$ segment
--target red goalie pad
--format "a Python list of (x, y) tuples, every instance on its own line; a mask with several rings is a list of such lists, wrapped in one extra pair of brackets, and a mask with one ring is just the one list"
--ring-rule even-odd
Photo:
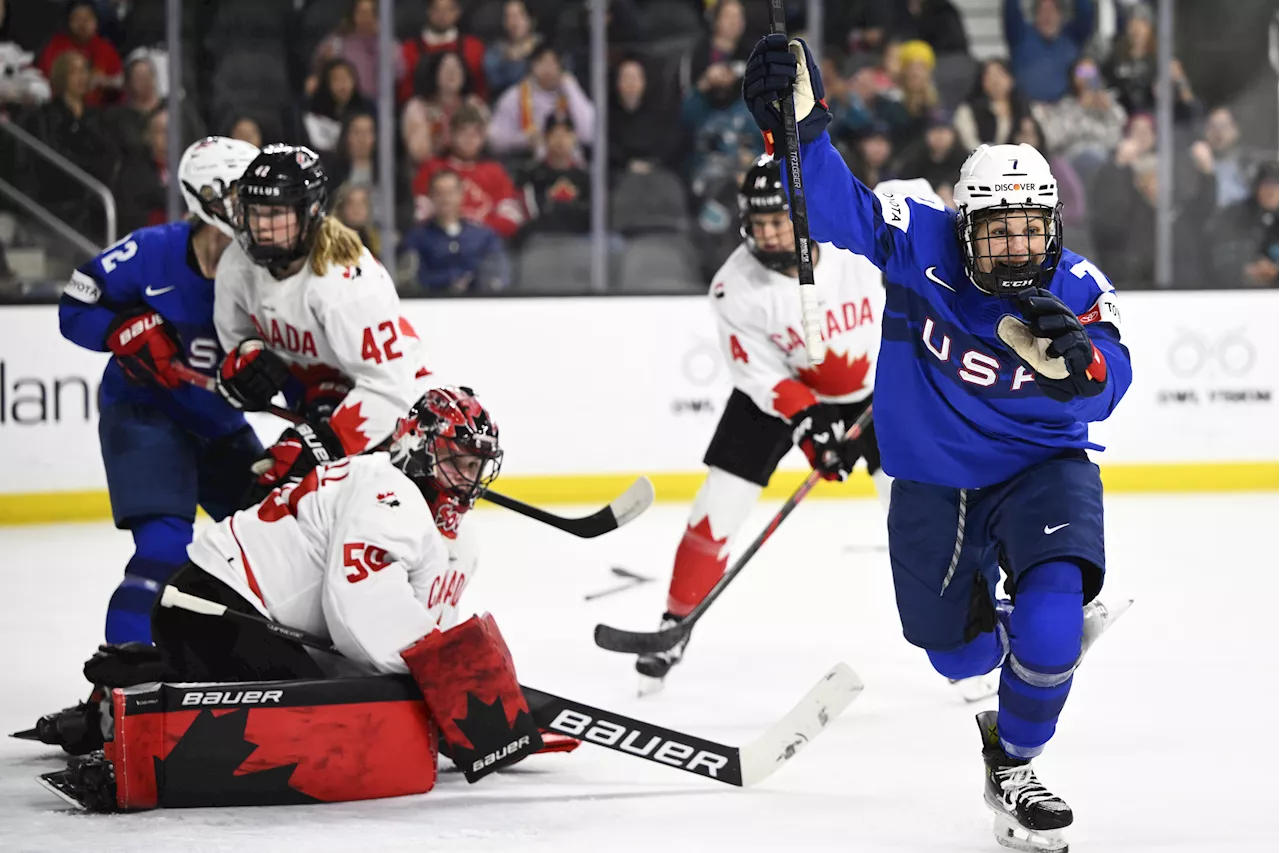
[(474, 617), (444, 632), (431, 632), (401, 654), (426, 700), (431, 717), (439, 727), (453, 759), (471, 783), (496, 770), (514, 763), (544, 747), (542, 738), (532, 718), (517, 678), (511, 655), (492, 616)]

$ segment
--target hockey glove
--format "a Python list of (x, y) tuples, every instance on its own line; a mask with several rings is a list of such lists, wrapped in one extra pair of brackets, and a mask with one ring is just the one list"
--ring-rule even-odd
[(226, 355), (217, 378), (217, 387), (222, 396), (235, 408), (246, 411), (264, 411), (270, 406), (271, 400), (283, 387), (290, 375), (288, 366), (280, 356), (268, 349), (261, 339), (251, 338), (243, 341), (231, 352)]
[(830, 405), (819, 403), (801, 411), (793, 419), (793, 441), (804, 453), (813, 469), (820, 471), (824, 479), (844, 481), (861, 455), (855, 443), (847, 443), (843, 441), (846, 428), (843, 420), (838, 417), (838, 411)]
[(306, 386), (303, 391), (301, 413), (310, 423), (326, 423), (355, 385), (345, 378), (340, 376), (319, 381)]
[(426, 700), (427, 709), (445, 744), (442, 748), (461, 769), (469, 783), (541, 750), (544, 744), (517, 679), (512, 656), (491, 614), (472, 618), (444, 632), (433, 631), (400, 653)]
[(156, 312), (145, 308), (138, 311), (119, 315), (108, 325), (106, 344), (128, 377), (135, 382), (172, 390), (178, 388), (182, 381), (170, 370), (171, 364), (181, 362), (181, 349), (172, 327)]
[(177, 676), (163, 651), (156, 646), (140, 642), (130, 642), (121, 644), (101, 644), (97, 652), (84, 664), (83, 673), (91, 683), (111, 688), (118, 687), (128, 687), (144, 683), (162, 681)]
[(1016, 303), (1026, 322), (1008, 315), (1002, 317), (997, 325), (997, 335), (1034, 371), (1036, 383), (1045, 395), (1059, 402), (1067, 402), (1078, 397), (1089, 397), (1099, 395), (1106, 388), (1107, 372), (1104, 356), (1093, 344), (1076, 314), (1055, 295), (1045, 289), (1033, 288), (1018, 294)]
[(275, 444), (268, 448), (265, 455), (250, 468), (257, 478), (245, 500), (246, 506), (258, 503), (277, 487), (290, 482), (298, 482), (317, 466), (342, 458), (345, 452), (340, 441), (327, 424), (312, 425), (307, 423), (301, 423), (285, 430)]
[(799, 140), (803, 144), (817, 139), (833, 118), (824, 100), (825, 90), (819, 69), (803, 40), (796, 39), (788, 42), (785, 35), (771, 34), (759, 40), (754, 47), (746, 63), (743, 81), (743, 97), (757, 124), (768, 140), (781, 140), (784, 128), (780, 100), (793, 95)]

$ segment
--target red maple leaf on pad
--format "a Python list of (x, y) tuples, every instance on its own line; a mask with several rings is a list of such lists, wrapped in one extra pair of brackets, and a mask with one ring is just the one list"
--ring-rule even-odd
[(849, 354), (836, 354), (828, 348), (822, 362), (815, 367), (802, 368), (798, 370), (799, 378), (816, 393), (825, 397), (839, 397), (851, 394), (866, 387), (866, 378), (870, 368), (869, 354), (865, 354), (853, 359)]
[(329, 425), (342, 444), (345, 451), (349, 455), (364, 451), (369, 443), (369, 437), (362, 429), (367, 420), (361, 411), (363, 403), (359, 401), (352, 406), (343, 405), (338, 408), (330, 418)]

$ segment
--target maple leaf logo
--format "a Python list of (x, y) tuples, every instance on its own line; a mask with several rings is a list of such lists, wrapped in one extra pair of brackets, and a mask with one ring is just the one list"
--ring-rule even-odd
[(463, 772), (469, 782), (474, 782), (497, 769), (511, 765), (536, 752), (544, 746), (537, 726), (528, 712), (522, 709), (518, 711), (513, 721), (509, 721), (502, 697), (498, 696), (492, 704), (484, 703), (473, 692), (468, 692), (466, 718), (452, 720), (472, 747), (457, 743), (451, 743), (450, 756)]
[(200, 712), (181, 738), (164, 759), (153, 758), (159, 807), (211, 807), (308, 804), (323, 802), (291, 787), (290, 780), (298, 764), (294, 763), (252, 773), (237, 774), (237, 769), (259, 746), (244, 740), (249, 708), (215, 714), (208, 708)]
[(547, 197), (552, 200), (563, 203), (571, 202), (578, 198), (579, 193), (577, 188), (567, 177), (561, 177), (553, 183), (547, 192)]
[(817, 394), (826, 397), (839, 397), (851, 394), (864, 388), (870, 367), (869, 354), (865, 353), (857, 358), (851, 358), (850, 354), (835, 354), (829, 347), (822, 362), (815, 367), (802, 368), (798, 370), (799, 379)]
[(363, 451), (369, 443), (369, 437), (363, 430), (363, 426), (368, 419), (362, 415), (362, 401), (358, 401), (352, 406), (341, 406), (330, 419), (329, 426), (340, 441), (346, 453), (351, 454)]
[(400, 506), (400, 503), (394, 492), (378, 493), (375, 500), (392, 508)]

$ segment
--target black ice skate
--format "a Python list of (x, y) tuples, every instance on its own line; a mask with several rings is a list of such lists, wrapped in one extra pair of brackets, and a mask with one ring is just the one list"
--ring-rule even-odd
[(73, 756), (83, 755), (102, 748), (105, 741), (103, 721), (103, 706), (108, 702), (105, 690), (96, 687), (88, 700), (40, 718), (32, 729), (14, 733), (12, 737), (42, 742), (49, 745), (59, 746)]
[(986, 767), (985, 803), (995, 815), (994, 830), (997, 842), (1003, 846), (1031, 853), (1066, 853), (1068, 845), (1061, 831), (1073, 822), (1072, 810), (1064, 801), (1047, 790), (1038, 780), (1029, 760), (1010, 757), (1002, 748), (997, 732), (997, 712), (985, 711), (976, 716), (983, 740), (983, 756)]
[[(668, 651), (641, 655), (637, 657), (636, 670), (641, 675), (639, 695), (644, 696), (659, 692), (664, 685), (664, 681), (671, 668), (680, 662), (690, 635), (686, 635), (684, 639)], [(659, 630), (665, 630), (679, 623), (683, 618), (668, 612), (663, 615)]]
[(114, 766), (100, 750), (87, 755), (70, 758), (67, 769), (41, 775), (38, 780), (52, 792), (73, 806), (95, 812), (112, 812), (118, 810), (116, 782)]

